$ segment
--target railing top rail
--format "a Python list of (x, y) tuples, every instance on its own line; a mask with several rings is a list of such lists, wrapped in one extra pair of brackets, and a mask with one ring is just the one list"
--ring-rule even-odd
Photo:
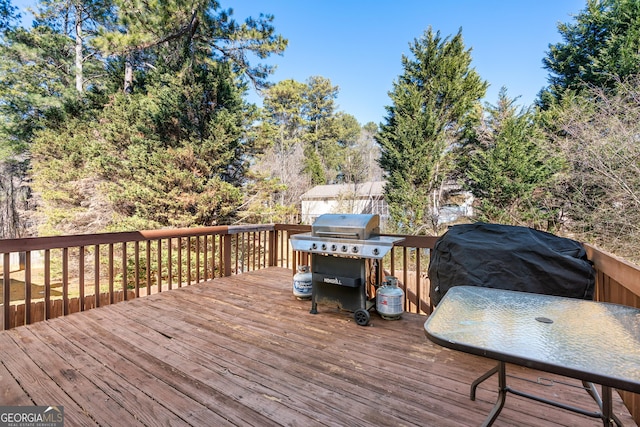
[(236, 234), (245, 232), (274, 230), (274, 225), (255, 225), (219, 226), (152, 230), (75, 235), (8, 239), (0, 240), (0, 253), (20, 252), (71, 247), (75, 247), (151, 240), (215, 234)]
[(603, 251), (590, 244), (584, 243), (585, 250), (590, 261), (593, 262), (595, 268), (622, 285), (636, 295), (640, 296), (640, 280), (637, 279), (640, 277), (640, 267), (612, 254)]

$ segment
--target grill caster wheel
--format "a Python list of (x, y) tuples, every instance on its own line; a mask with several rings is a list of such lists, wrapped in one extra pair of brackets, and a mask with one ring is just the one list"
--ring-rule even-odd
[(367, 326), (369, 323), (370, 319), (370, 315), (368, 311), (363, 309), (360, 309), (354, 312), (354, 318), (357, 324), (361, 326)]

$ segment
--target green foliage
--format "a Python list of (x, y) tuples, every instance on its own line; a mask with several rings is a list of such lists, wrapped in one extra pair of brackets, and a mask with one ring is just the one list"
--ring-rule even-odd
[(388, 183), (385, 189), (385, 196), (390, 208), (391, 219), (398, 232), (422, 234), (429, 230), (436, 231), (438, 222), (437, 214), (441, 199), (440, 186), (452, 170), (451, 150), (463, 135), (463, 124), (484, 95), (487, 85), (470, 66), (471, 62), (470, 51), (464, 48), (461, 31), (452, 38), (443, 38), (429, 28), (420, 39), (416, 39), (410, 47), (413, 58), (402, 57), (403, 73), (395, 83), (390, 95), (393, 105), (387, 108), (388, 115), (376, 139), (381, 148), (380, 166), (386, 171)]
[(497, 106), (488, 105), (486, 113), (477, 133), (477, 139), (464, 147), (465, 159), (463, 173), (466, 178), (467, 186), (479, 201), (477, 218), (482, 221), (518, 225), (525, 225), (535, 228), (546, 228), (553, 227), (557, 213), (545, 204), (546, 191), (554, 175), (560, 168), (558, 157), (550, 149), (530, 110), (517, 110), (514, 99), (509, 99), (504, 87), (500, 92)]
[(312, 185), (322, 185), (326, 184), (326, 180), (324, 172), (324, 168), (322, 166), (320, 158), (317, 152), (310, 147), (305, 150), (305, 165), (303, 170), (307, 175), (311, 177), (311, 181)]
[(29, 32), (21, 28), (6, 33), (6, 43), (0, 44), (0, 118), (0, 139), (8, 155), (23, 153), (27, 148), (27, 144), (34, 131), (40, 127), (39, 123), (52, 108), (59, 108), (62, 104), (62, 98), (70, 93), (67, 89), (72, 77), (68, 74), (60, 71), (71, 68), (71, 57), (65, 53), (66, 39), (45, 27), (38, 27)]
[(588, 0), (586, 8), (574, 18), (574, 22), (558, 24), (558, 29), (564, 41), (550, 46), (546, 57), (543, 61), (545, 68), (551, 72), (549, 79), (550, 86), (540, 94), (539, 104), (547, 109), (552, 102), (559, 101), (566, 91), (581, 91), (589, 86), (601, 87), (611, 89), (623, 78), (640, 72), (640, 3), (635, 0)]
[[(41, 229), (47, 234), (233, 223), (244, 198), (248, 163), (254, 153), (256, 138), (247, 132), (257, 116), (257, 109), (242, 100), (248, 81), (262, 88), (271, 67), (250, 63), (249, 58), (263, 59), (284, 49), (287, 41), (275, 33), (269, 15), (236, 23), (230, 11), (220, 11), (217, 1), (205, 1), (188, 5), (180, 1), (142, 3), (133, 1), (66, 3), (55, 0), (42, 2), (36, 28), (8, 31), (0, 60), (0, 112), (2, 119), (0, 152), (6, 159), (32, 150), (33, 186), (38, 195)], [(122, 94), (125, 73), (132, 69), (132, 93)]]
[(20, 16), (17, 12), (17, 8), (12, 5), (10, 0), (0, 0), (0, 32), (10, 28), (14, 20), (18, 20)]
[[(335, 101), (339, 88), (331, 84), (330, 80), (319, 76), (312, 76), (307, 81), (307, 87), (303, 95), (305, 101), (302, 113), (308, 122), (308, 129), (305, 135), (305, 140), (311, 147), (305, 147), (305, 170), (311, 177), (312, 181), (315, 185), (328, 183), (335, 175), (336, 165), (339, 148), (337, 140), (339, 136), (335, 124)], [(327, 171), (326, 175), (323, 170)]]
[(263, 122), (257, 133), (257, 143), (259, 150), (253, 169), (254, 177), (251, 188), (256, 194), (250, 192), (251, 202), (248, 209), (260, 209), (260, 212), (243, 212), (248, 217), (263, 218), (262, 212), (266, 209), (269, 217), (293, 217), (292, 213), (298, 211), (300, 197), (310, 186), (349, 179), (353, 176), (348, 160), (361, 133), (360, 125), (353, 116), (340, 112), (336, 112), (334, 100), (339, 90), (327, 79), (316, 75), (303, 83), (292, 80), (281, 81), (264, 91)]

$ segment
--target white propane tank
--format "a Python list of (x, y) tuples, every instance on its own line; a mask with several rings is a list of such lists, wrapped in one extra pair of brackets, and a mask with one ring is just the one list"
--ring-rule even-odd
[(312, 274), (309, 267), (310, 266), (302, 265), (297, 267), (297, 272), (293, 278), (293, 294), (296, 298), (301, 300), (306, 299), (310, 299), (312, 295)]
[(376, 291), (376, 310), (384, 320), (399, 320), (403, 312), (404, 293), (402, 289), (398, 288), (398, 279), (393, 276), (386, 276), (382, 286)]

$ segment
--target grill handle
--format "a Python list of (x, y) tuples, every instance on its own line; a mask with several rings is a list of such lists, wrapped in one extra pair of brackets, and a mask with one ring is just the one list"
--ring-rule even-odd
[(359, 237), (359, 233), (355, 232), (343, 232), (321, 231), (317, 231), (314, 233), (316, 236), (323, 237), (340, 237), (353, 238), (357, 238)]

